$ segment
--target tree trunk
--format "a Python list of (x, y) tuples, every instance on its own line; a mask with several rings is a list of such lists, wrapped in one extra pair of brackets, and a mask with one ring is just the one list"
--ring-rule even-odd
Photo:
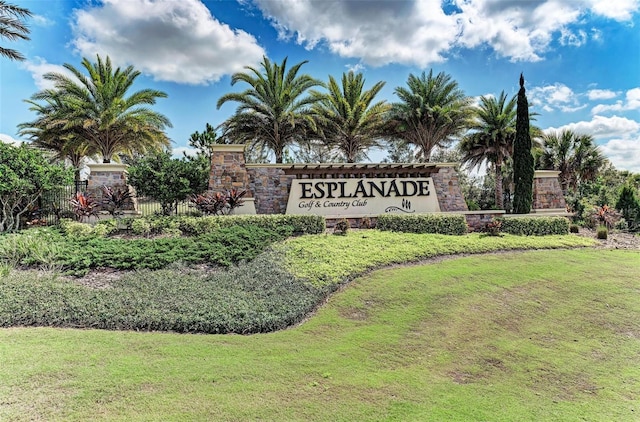
[(503, 188), (502, 167), (502, 163), (495, 163), (495, 200), (496, 208), (501, 210), (504, 209), (504, 200), (503, 202), (504, 195)]

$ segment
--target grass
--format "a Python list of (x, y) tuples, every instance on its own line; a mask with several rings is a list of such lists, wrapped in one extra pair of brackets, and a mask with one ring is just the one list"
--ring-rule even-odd
[(138, 421), (161, 420), (299, 420), (330, 421), (377, 420), (605, 421), (638, 419), (640, 387), (640, 349), (639, 252), (590, 250), (512, 252), (498, 255), (466, 257), (434, 264), (376, 271), (355, 281), (336, 295), (309, 320), (298, 327), (276, 333), (247, 336), (213, 336), (39, 328), (0, 329), (0, 420), (117, 420)]

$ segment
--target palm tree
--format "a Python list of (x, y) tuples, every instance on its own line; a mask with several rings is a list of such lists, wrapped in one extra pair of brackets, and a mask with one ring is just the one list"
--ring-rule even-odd
[(32, 101), (27, 100), (26, 102), (31, 104), (30, 110), (36, 112), (38, 118), (31, 122), (18, 125), (20, 129), (20, 135), (28, 137), (32, 142), (33, 146), (52, 152), (54, 161), (68, 161), (74, 169), (76, 182), (80, 181), (80, 170), (86, 158), (94, 158), (97, 154), (96, 147), (82, 141), (73, 130), (65, 130), (53, 123), (55, 111), (64, 108), (64, 104), (61, 103), (61, 99), (54, 95), (42, 104)]
[(500, 209), (504, 209), (503, 192), (503, 164), (512, 156), (516, 130), (516, 111), (517, 97), (515, 96), (508, 100), (507, 96), (503, 90), (498, 98), (491, 96), (481, 96), (480, 105), (474, 109), (475, 118), (471, 122), (469, 128), (474, 131), (463, 137), (458, 147), (462, 153), (462, 161), (469, 164), (473, 167), (479, 166), (486, 161), (490, 163), (495, 175), (495, 204)]
[(539, 159), (539, 167), (546, 169), (553, 169), (560, 172), (560, 181), (562, 190), (565, 195), (571, 189), (575, 189), (579, 183), (595, 179), (598, 172), (607, 161), (595, 143), (594, 138), (590, 135), (578, 134), (568, 129), (559, 132), (553, 131), (542, 135), (543, 147), (542, 153)]
[(235, 114), (222, 124), (223, 137), (236, 142), (246, 143), (273, 151), (277, 163), (282, 163), (285, 148), (300, 141), (308, 130), (315, 128), (311, 105), (317, 100), (310, 96), (303, 96), (309, 88), (323, 84), (319, 81), (306, 74), (298, 75), (300, 69), (307, 61), (300, 62), (286, 71), (287, 59), (286, 57), (279, 66), (263, 56), (262, 71), (250, 66), (244, 67), (249, 71), (232, 74), (231, 85), (242, 81), (250, 86), (245, 91), (223, 95), (217, 102), (218, 110), (225, 102), (232, 101), (239, 103)]
[(411, 73), (407, 81), (408, 88), (400, 87), (395, 88), (395, 94), (400, 98), (401, 102), (392, 104), (390, 118), (395, 127), (395, 136), (415, 146), (418, 150), (416, 155), (419, 161), (428, 162), (433, 148), (437, 146), (445, 147), (467, 128), (471, 110), (471, 101), (458, 86), (457, 82), (451, 80), (451, 76), (441, 72), (434, 77), (432, 69), (427, 76), (424, 72), (418, 78)]
[[(96, 64), (83, 57), (82, 64), (88, 73), (88, 77), (69, 63), (63, 66), (72, 73), (72, 77), (59, 73), (47, 73), (44, 77), (54, 83), (54, 88), (41, 91), (32, 96), (30, 103), (35, 105), (39, 100), (46, 103), (47, 124), (39, 136), (53, 136), (57, 133), (65, 133), (75, 141), (83, 143), (90, 149), (95, 149), (102, 157), (104, 163), (109, 163), (115, 154), (129, 155), (151, 151), (156, 151), (169, 146), (170, 142), (164, 131), (165, 127), (171, 127), (170, 121), (163, 115), (150, 109), (146, 106), (155, 104), (157, 98), (166, 98), (166, 93), (150, 89), (137, 91), (127, 96), (127, 92), (140, 73), (130, 66), (123, 70), (119, 68), (113, 70), (109, 57), (104, 61), (98, 55)], [(38, 129), (37, 120), (33, 126), (29, 123), (21, 125), (23, 130)]]
[(366, 152), (369, 148), (380, 146), (379, 140), (388, 132), (385, 116), (389, 109), (385, 101), (380, 101), (372, 104), (375, 97), (383, 87), (385, 83), (381, 81), (375, 84), (371, 89), (363, 91), (365, 81), (362, 73), (355, 74), (351, 71), (342, 75), (342, 88), (333, 77), (329, 76), (328, 93), (311, 92), (318, 102), (311, 108), (318, 118), (317, 130), (321, 137), (330, 148), (335, 148), (343, 154), (347, 162), (354, 163), (359, 157), (366, 156)]
[[(24, 19), (33, 15), (28, 9), (9, 4), (5, 0), (0, 0), (0, 38), (11, 40), (29, 40), (28, 35), (30, 31), (28, 27), (23, 22)], [(24, 61), (25, 57), (19, 52), (15, 50), (6, 48), (0, 46), (0, 56), (5, 56), (11, 60)]]

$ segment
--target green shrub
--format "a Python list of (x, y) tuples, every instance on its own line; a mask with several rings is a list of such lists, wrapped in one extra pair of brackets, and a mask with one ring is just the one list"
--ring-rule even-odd
[(32, 229), (9, 235), (0, 236), (0, 263), (10, 267), (15, 268), (25, 265), (47, 270), (60, 269), (59, 261), (65, 254), (60, 235), (55, 230), (48, 228), (39, 228), (37, 229)]
[(579, 226), (576, 224), (571, 224), (569, 227), (570, 234), (571, 233), (579, 233)]
[(61, 221), (60, 226), (64, 234), (71, 237), (89, 237), (93, 235), (93, 227), (89, 224), (72, 221), (64, 220), (66, 221)]
[(502, 219), (502, 231), (509, 234), (530, 236), (531, 235), (537, 236), (550, 235), (564, 235), (569, 233), (569, 219), (562, 217), (509, 217)]
[(616, 230), (621, 231), (628, 230), (629, 225), (627, 221), (623, 218), (622, 218), (615, 223), (613, 228)]
[(407, 215), (384, 214), (378, 216), (376, 228), (380, 230), (387, 231), (405, 232), (414, 233), (426, 233), (456, 235), (464, 235), (467, 231), (467, 225), (464, 215), (456, 214), (429, 214)]
[(151, 234), (151, 225), (147, 219), (143, 218), (132, 219), (130, 226), (131, 229), (134, 234), (145, 236)]
[(597, 239), (604, 240), (606, 240), (608, 237), (608, 228), (605, 226), (599, 226), (597, 229), (596, 235)]
[(270, 230), (277, 230), (282, 227), (290, 227), (293, 235), (323, 233), (326, 229), (325, 218), (320, 216), (292, 215), (277, 215), (234, 215), (197, 217), (189, 216), (150, 216), (123, 220), (126, 227), (135, 233), (144, 235), (161, 234), (167, 230), (179, 229), (184, 235), (198, 235), (212, 232), (222, 228), (238, 226), (252, 226)]
[(168, 232), (164, 237), (153, 239), (86, 238), (64, 239), (66, 251), (57, 261), (68, 274), (83, 275), (93, 268), (110, 268), (126, 270), (151, 269), (160, 269), (177, 262), (200, 264), (204, 263), (223, 266), (230, 266), (241, 261), (250, 261), (271, 244), (290, 236), (292, 232), (290, 227), (285, 226), (273, 231), (253, 226), (234, 226), (217, 230), (213, 232), (191, 237), (181, 237), (179, 229), (164, 229)]
[(114, 218), (110, 218), (108, 219), (104, 219), (99, 221), (95, 224), (94, 231), (103, 232), (107, 235), (111, 234), (117, 231), (119, 227), (118, 220)]

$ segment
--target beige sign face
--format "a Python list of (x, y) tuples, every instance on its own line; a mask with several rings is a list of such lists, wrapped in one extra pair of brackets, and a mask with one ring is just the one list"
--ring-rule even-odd
[(298, 215), (310, 214), (328, 217), (354, 217), (375, 216), (386, 213), (403, 214), (412, 214), (441, 212), (435, 191), (432, 178), (355, 178), (353, 179), (301, 179), (293, 180), (289, 197), (286, 213)]

